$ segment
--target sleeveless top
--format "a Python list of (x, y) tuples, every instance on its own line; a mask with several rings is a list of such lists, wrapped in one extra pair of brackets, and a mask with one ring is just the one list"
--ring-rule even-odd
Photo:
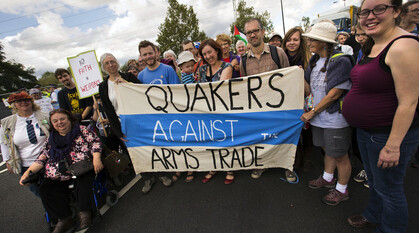
[[(393, 42), (401, 38), (413, 38), (419, 41), (418, 37), (404, 35), (394, 39), (383, 49), (377, 57), (373, 58), (366, 58), (356, 65), (351, 72), (352, 87), (346, 96), (343, 103), (342, 112), (346, 120), (354, 127), (366, 129), (374, 129), (374, 131), (382, 131), (380, 128), (386, 132), (390, 131), (393, 120), (398, 104), (393, 77), (389, 69), (384, 69), (382, 65), (388, 50)], [(412, 65), (417, 64), (412, 61)]]
[(219, 69), (210, 77), (206, 75), (207, 71), (207, 70), (209, 67), (209, 65), (208, 64), (202, 65), (204, 66), (199, 67), (200, 83), (206, 82), (210, 82), (219, 81), (223, 70), (228, 67), (231, 67), (231, 64), (223, 61)]

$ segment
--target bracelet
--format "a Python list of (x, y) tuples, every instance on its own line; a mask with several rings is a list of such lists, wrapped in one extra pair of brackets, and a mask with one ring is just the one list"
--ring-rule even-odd
[(395, 151), (388, 149), (386, 146), (382, 149), (384, 149), (386, 153), (400, 153), (400, 150)]

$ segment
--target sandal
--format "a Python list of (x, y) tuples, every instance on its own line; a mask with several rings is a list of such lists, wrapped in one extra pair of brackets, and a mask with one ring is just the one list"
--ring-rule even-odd
[(185, 182), (188, 183), (192, 182), (194, 180), (194, 176), (193, 172), (188, 172), (186, 177)]
[(216, 173), (217, 172), (208, 172), (202, 180), (202, 183), (208, 183), (213, 177)]
[(181, 175), (181, 173), (180, 172), (176, 172), (172, 177), (171, 179), (174, 183), (175, 181), (176, 183), (177, 179), (178, 181)]
[[(234, 181), (235, 176), (234, 175), (233, 173), (229, 174), (227, 173), (224, 183), (224, 184), (228, 185), (233, 183)], [(229, 179), (228, 176), (233, 177)]]

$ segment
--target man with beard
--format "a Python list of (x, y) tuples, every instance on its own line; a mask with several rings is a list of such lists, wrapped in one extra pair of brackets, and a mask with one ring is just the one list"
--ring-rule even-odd
[[(242, 76), (251, 76), (281, 68), (289, 67), (289, 61), (287, 56), (283, 49), (272, 45), (268, 45), (263, 42), (263, 39), (265, 35), (265, 30), (260, 20), (256, 18), (253, 18), (248, 20), (245, 24), (245, 32), (248, 42), (251, 46), (247, 54), (248, 55), (243, 56), (240, 65), (240, 72)], [(295, 182), (297, 178), (294, 172), (286, 170), (286, 177), (289, 182)], [(252, 171), (251, 178), (258, 179), (266, 169), (256, 169)]]
[(76, 86), (72, 79), (70, 72), (67, 70), (62, 68), (58, 68), (55, 72), (55, 76), (59, 82), (64, 84), (64, 88), (58, 93), (58, 100), (60, 108), (68, 110), (81, 120), (88, 119), (92, 116), (92, 109), (93, 101), (91, 97), (82, 99), (80, 99), (77, 91)]
[[(138, 79), (144, 84), (181, 84), (180, 80), (177, 74), (173, 68), (167, 65), (163, 64), (158, 61), (158, 58), (156, 46), (152, 43), (146, 40), (139, 42), (139, 49), (140, 55), (146, 64), (146, 68), (138, 74)], [(142, 193), (147, 194), (151, 189), (155, 181), (155, 175), (157, 175), (164, 186), (168, 187), (172, 185), (172, 180), (167, 177), (165, 173), (161, 172), (156, 173), (141, 173), (142, 176), (145, 181), (142, 189)]]

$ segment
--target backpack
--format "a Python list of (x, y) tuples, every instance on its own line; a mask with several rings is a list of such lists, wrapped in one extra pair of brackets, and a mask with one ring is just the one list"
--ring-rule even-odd
[[(273, 61), (275, 62), (279, 70), (281, 67), (279, 57), (276, 46), (272, 45), (269, 45), (270, 53)], [(240, 58), (242, 59), (241, 62), (243, 64), (243, 68), (245, 72), (244, 76), (247, 76), (246, 69), (247, 54), (245, 54)]]

